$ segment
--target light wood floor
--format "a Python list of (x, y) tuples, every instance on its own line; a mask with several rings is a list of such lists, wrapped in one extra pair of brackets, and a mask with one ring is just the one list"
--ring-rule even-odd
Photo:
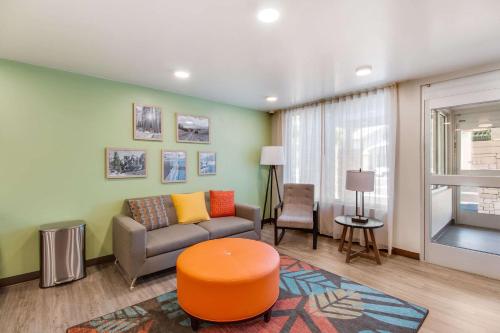
[[(278, 248), (280, 252), (308, 262), (324, 269), (392, 295), (428, 308), (430, 312), (422, 327), (421, 332), (500, 332), (500, 281), (460, 272), (398, 256), (383, 257), (383, 265), (379, 266), (366, 259), (356, 259), (350, 264), (344, 264), (345, 257), (337, 251), (338, 242), (326, 237), (320, 237), (317, 251), (311, 249), (311, 236), (298, 232), (288, 231)], [(56, 288), (38, 289), (38, 280), (0, 289), (0, 332), (32, 332), (43, 333), (64, 332), (68, 327), (116, 310), (154, 297), (165, 292), (175, 289), (175, 273), (171, 271), (140, 280), (134, 291), (130, 292), (125, 282), (112, 263), (88, 268), (88, 277), (80, 281)], [(272, 242), (272, 230), (268, 225), (263, 232), (263, 241)]]

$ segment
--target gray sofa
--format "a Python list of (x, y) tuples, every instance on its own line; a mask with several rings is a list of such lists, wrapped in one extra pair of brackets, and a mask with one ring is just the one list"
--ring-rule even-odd
[[(149, 231), (141, 224), (132, 219), (127, 202), (125, 202), (123, 212), (113, 218), (113, 252), (117, 263), (130, 282), (130, 290), (134, 287), (137, 278), (155, 272), (175, 266), (177, 258), (183, 250), (192, 245), (206, 240), (227, 237), (238, 237), (259, 240), (261, 232), (260, 207), (241, 204), (235, 204), (236, 216), (215, 218), (195, 224), (178, 224), (175, 209), (169, 195), (161, 196), (167, 208), (169, 226)], [(210, 209), (210, 200), (207, 192), (205, 199), (208, 212)]]

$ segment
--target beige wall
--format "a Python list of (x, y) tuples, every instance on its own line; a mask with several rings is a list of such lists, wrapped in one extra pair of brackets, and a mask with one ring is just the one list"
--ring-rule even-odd
[(420, 188), (421, 184), (420, 169), (420, 84), (416, 81), (409, 81), (398, 84), (398, 94), (399, 92), (398, 107), (399, 112), (398, 119), (398, 127), (396, 155), (395, 209), (395, 213), (393, 237), (393, 246), (402, 249), (414, 252), (420, 252), (420, 226), (422, 201)]
[(421, 135), (421, 86), (445, 80), (462, 77), (500, 68), (500, 63), (496, 64), (475, 67), (447, 74), (403, 82), (399, 84), (398, 146), (397, 146), (396, 169), (394, 238), (393, 243), (394, 247), (414, 252), (422, 252), (423, 208), (421, 161), (422, 154)]

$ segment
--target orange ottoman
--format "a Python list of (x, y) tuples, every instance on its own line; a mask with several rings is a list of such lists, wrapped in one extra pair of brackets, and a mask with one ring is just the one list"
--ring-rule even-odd
[(197, 330), (200, 320), (218, 323), (240, 321), (249, 319), (264, 315), (266, 322), (270, 320), (271, 310), (279, 295), (279, 284), (280, 258), (276, 250), (271, 246), (259, 241), (236, 238), (226, 238), (206, 241), (193, 246), (185, 250), (177, 259), (177, 284), (178, 302), (182, 309), (190, 316), (192, 329)]

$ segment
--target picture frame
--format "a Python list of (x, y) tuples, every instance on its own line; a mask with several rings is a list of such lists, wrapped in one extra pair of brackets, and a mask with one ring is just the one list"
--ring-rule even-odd
[(182, 183), (187, 182), (187, 152), (182, 150), (161, 150), (161, 180), (163, 184), (172, 183)]
[(217, 153), (213, 151), (199, 151), (198, 154), (198, 176), (216, 175), (217, 171)]
[(163, 141), (163, 122), (162, 111), (160, 107), (156, 106), (133, 103), (133, 136), (134, 140), (159, 141)]
[(206, 144), (210, 144), (211, 140), (210, 118), (205, 116), (200, 116), (180, 114), (176, 113), (176, 141), (180, 143), (191, 143)]
[(147, 152), (145, 149), (125, 148), (115, 148), (107, 147), (105, 150), (105, 175), (107, 179), (143, 178), (147, 178)]

